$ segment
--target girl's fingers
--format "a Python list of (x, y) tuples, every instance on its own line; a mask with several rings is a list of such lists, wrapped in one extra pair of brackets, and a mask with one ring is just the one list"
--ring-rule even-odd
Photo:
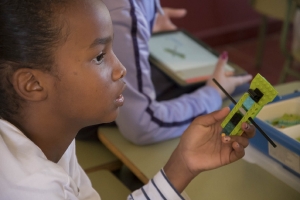
[(238, 144), (244, 148), (246, 148), (249, 144), (249, 139), (244, 137), (238, 136), (232, 136), (231, 140), (234, 142), (240, 143)]
[(237, 142), (233, 142), (232, 145), (233, 150), (234, 148), (234, 155), (235, 156), (231, 157), (231, 160), (232, 162), (237, 160), (238, 159), (242, 158), (245, 154), (244, 148)]
[(243, 137), (239, 136), (227, 136), (224, 134), (222, 134), (222, 142), (226, 144), (227, 143), (238, 143), (241, 147), (245, 148), (249, 145), (249, 141), (248, 138)]
[(231, 141), (231, 137), (230, 136), (226, 136), (225, 133), (222, 133), (222, 142), (225, 143), (229, 143)]
[(242, 129), (244, 132), (242, 136), (247, 138), (251, 138), (254, 137), (255, 133), (255, 129), (254, 125), (250, 124), (244, 122), (243, 124), (242, 122)]

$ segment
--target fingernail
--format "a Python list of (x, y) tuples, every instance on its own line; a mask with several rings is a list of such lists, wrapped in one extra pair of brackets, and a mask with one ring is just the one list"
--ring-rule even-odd
[(224, 136), (224, 140), (227, 142), (231, 140), (232, 139), (228, 136)]
[(221, 55), (221, 57), (220, 55), (221, 59), (226, 60), (228, 58), (228, 54), (225, 50)]
[(249, 124), (246, 123), (245, 128), (245, 129), (249, 129), (250, 128)]

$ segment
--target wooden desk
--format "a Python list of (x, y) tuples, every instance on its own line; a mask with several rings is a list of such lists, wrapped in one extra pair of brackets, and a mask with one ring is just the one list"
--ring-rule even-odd
[(98, 170), (100, 171), (89, 173), (88, 175), (92, 183), (93, 188), (100, 194), (101, 200), (118, 200), (127, 199), (127, 196), (132, 192), (115, 177), (110, 171), (104, 170)]
[[(253, 200), (266, 200), (270, 199), (275, 200), (280, 200), (284, 199), (293, 200), (300, 200), (300, 193), (283, 182), (265, 170), (255, 164), (248, 163), (244, 160), (241, 160), (230, 165), (210, 171), (202, 173), (191, 182), (185, 191), (190, 197), (192, 200), (205, 199), (215, 199), (230, 200), (234, 199)], [(99, 128), (99, 137), (104, 144), (143, 182), (146, 183), (162, 168), (179, 142), (179, 138), (152, 145), (142, 146), (135, 145), (126, 140), (120, 133), (117, 128)], [(287, 94), (295, 90), (300, 88), (300, 82), (296, 82), (275, 87), (277, 88), (280, 94)]]
[(111, 127), (105, 128), (99, 128), (98, 133), (99, 133), (99, 137), (103, 144), (125, 164), (143, 183), (147, 183), (149, 179), (153, 177), (164, 165), (179, 142), (179, 138), (167, 141), (153, 145), (139, 146), (133, 144), (127, 140), (122, 136), (117, 128)]
[(78, 162), (85, 171), (87, 173), (89, 173), (104, 169), (112, 171), (118, 169), (120, 169), (122, 165), (121, 161), (106, 148), (101, 142), (97, 141), (86, 141), (76, 140), (76, 153)]

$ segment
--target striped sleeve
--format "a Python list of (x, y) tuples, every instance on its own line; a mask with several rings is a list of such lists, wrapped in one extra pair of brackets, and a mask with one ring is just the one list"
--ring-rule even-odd
[(142, 200), (140, 199), (147, 200), (170, 200), (168, 199), (177, 200), (184, 200), (184, 199), (180, 193), (176, 191), (176, 190), (169, 181), (166, 176), (163, 170), (161, 169), (148, 183), (141, 188), (135, 191), (131, 194), (128, 196), (128, 200)]

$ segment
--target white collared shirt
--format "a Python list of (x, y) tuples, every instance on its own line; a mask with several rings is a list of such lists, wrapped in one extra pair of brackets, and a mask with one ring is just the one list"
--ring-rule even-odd
[(39, 147), (26, 137), (22, 132), (9, 122), (0, 119), (0, 158), (1, 162), (0, 167), (0, 199), (7, 200), (28, 200), (36, 200), (77, 199), (100, 199), (100, 198), (96, 191), (92, 188), (91, 183), (87, 176), (79, 165), (75, 153), (75, 141), (72, 142), (58, 163), (56, 163), (49, 161)]

